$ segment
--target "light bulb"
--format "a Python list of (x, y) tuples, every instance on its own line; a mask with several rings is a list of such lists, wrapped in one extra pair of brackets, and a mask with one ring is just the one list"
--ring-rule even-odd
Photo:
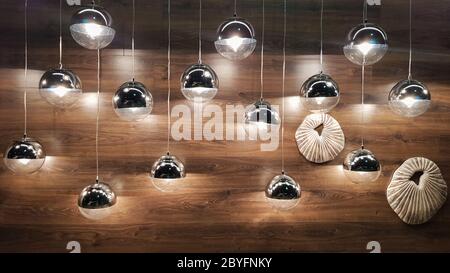
[(365, 42), (359, 45), (357, 45), (357, 47), (365, 57), (371, 49), (372, 47), (370, 43)]
[(88, 36), (92, 39), (94, 39), (98, 37), (102, 32), (102, 26), (99, 25), (94, 23), (88, 23), (83, 25), (84, 30)]
[(243, 42), (243, 39), (239, 37), (235, 36), (233, 36), (233, 37), (227, 40), (228, 45), (232, 48), (234, 52), (237, 52), (238, 50), (241, 46)]

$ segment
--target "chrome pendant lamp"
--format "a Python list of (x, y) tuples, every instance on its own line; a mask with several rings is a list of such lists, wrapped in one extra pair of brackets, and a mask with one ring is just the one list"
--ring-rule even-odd
[(33, 173), (42, 168), (46, 158), (46, 154), (44, 149), (40, 142), (28, 136), (27, 131), (27, 90), (28, 54), (28, 24), (27, 20), (28, 0), (24, 0), (24, 7), (25, 12), (24, 17), (24, 42), (25, 40), (24, 57), (25, 61), (24, 68), (24, 95), (23, 99), (24, 107), (24, 131), (23, 136), (21, 139), (13, 141), (7, 148), (4, 154), (4, 162), (7, 168), (17, 175), (25, 175)]
[(267, 101), (263, 98), (264, 88), (264, 45), (265, 23), (265, 2), (266, 1), (262, 0), (262, 27), (261, 50), (261, 61), (260, 88), (261, 92), (260, 99), (255, 102), (246, 108), (243, 119), (244, 121), (244, 127), (247, 134), (251, 139), (257, 138), (257, 134), (261, 135), (274, 130), (278, 130), (281, 122), (280, 119), (279, 114), (275, 108)]
[(118, 200), (112, 188), (108, 183), (100, 182), (99, 175), (99, 127), (100, 105), (100, 71), (101, 67), (100, 50), (99, 48), (97, 51), (97, 101), (96, 124), (95, 146), (96, 162), (96, 182), (85, 187), (79, 195), (78, 202), (78, 207), (81, 214), (85, 217), (91, 220), (101, 220), (109, 216), (113, 211), (114, 206)]
[(397, 114), (406, 117), (415, 117), (424, 114), (429, 109), (431, 102), (431, 94), (426, 85), (412, 78), (412, 6), (412, 0), (410, 0), (409, 3), (409, 63), (408, 78), (400, 81), (391, 89), (388, 98), (390, 109)]
[(62, 109), (69, 108), (75, 104), (80, 98), (82, 94), (82, 84), (80, 78), (71, 70), (64, 68), (62, 62), (63, 51), (62, 28), (62, 0), (60, 0), (59, 7), (59, 67), (50, 69), (43, 74), (39, 82), (39, 92), (42, 98), (55, 107)]
[(286, 9), (287, 7), (286, 0), (284, 0), (284, 21), (283, 44), (283, 60), (282, 93), (282, 108), (281, 131), (281, 174), (276, 176), (266, 185), (265, 194), (267, 200), (272, 206), (274, 208), (278, 210), (286, 210), (291, 209), (296, 206), (299, 202), (301, 194), (301, 189), (299, 184), (291, 177), (285, 174), (284, 157), (284, 133), (285, 95), (285, 81), (286, 59)]
[(246, 19), (242, 18), (237, 15), (237, 9), (236, 0), (234, 0), (234, 15), (220, 24), (217, 30), (215, 45), (217, 52), (224, 57), (232, 61), (245, 59), (253, 52), (256, 46), (255, 32), (253, 26)]
[(135, 4), (135, 0), (132, 0), (132, 38), (131, 42), (132, 60), (132, 80), (124, 83), (119, 87), (112, 99), (113, 108), (116, 114), (122, 119), (128, 121), (139, 121), (149, 116), (153, 107), (153, 98), (151, 94), (144, 84), (135, 80)]
[(198, 35), (199, 39), (198, 42), (199, 46), (198, 55), (198, 63), (190, 65), (184, 72), (181, 77), (180, 81), (181, 85), (181, 91), (185, 98), (196, 103), (202, 103), (207, 102), (214, 98), (218, 91), (219, 87), (219, 80), (217, 75), (215, 71), (207, 64), (203, 63), (202, 58), (202, 35), (201, 37), (202, 29), (202, 0), (199, 0), (199, 31)]
[(386, 32), (379, 26), (372, 23), (368, 23), (367, 14), (367, 0), (363, 0), (363, 22), (350, 30), (346, 38), (346, 42), (343, 48), (344, 53), (348, 60), (359, 65), (368, 65), (375, 64), (383, 58), (388, 49), (388, 40)]
[[(356, 183), (361, 183), (372, 182), (378, 179), (381, 173), (381, 164), (373, 153), (369, 150), (365, 148), (364, 143), (364, 137), (362, 134), (361, 139), (361, 148), (354, 150), (347, 154), (344, 160), (343, 165), (344, 172), (348, 179)], [(363, 130), (364, 135), (364, 88), (365, 81), (364, 77), (365, 71), (365, 66), (363, 63), (362, 67), (361, 84), (361, 118)]]
[(113, 41), (116, 32), (112, 26), (112, 17), (106, 9), (95, 4), (95, 1), (92, 1), (92, 4), (81, 8), (75, 12), (72, 17), (70, 27), (70, 31), (73, 38), (78, 44), (85, 48), (92, 50), (96, 50), (105, 48)]
[(170, 114), (171, 78), (171, 1), (168, 0), (168, 33), (167, 76), (167, 85), (168, 90), (167, 99), (167, 153), (154, 162), (150, 174), (150, 178), (153, 184), (159, 191), (166, 192), (171, 192), (175, 191), (181, 187), (180, 182), (181, 184), (186, 175), (185, 167), (182, 161), (170, 153), (170, 130), (171, 124), (170, 120), (171, 116)]
[(320, 23), (320, 72), (307, 79), (300, 88), (300, 101), (305, 108), (311, 112), (316, 113), (325, 113), (330, 111), (338, 104), (340, 97), (340, 91), (337, 82), (333, 80), (331, 76), (323, 73), (323, 13), (324, 5), (323, 0), (321, 0)]

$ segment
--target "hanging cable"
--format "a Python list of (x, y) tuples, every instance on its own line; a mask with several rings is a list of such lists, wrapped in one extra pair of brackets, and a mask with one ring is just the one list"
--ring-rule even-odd
[(131, 42), (132, 50), (132, 80), (134, 83), (135, 79), (135, 37), (135, 0), (133, 0), (132, 3), (132, 38)]
[(202, 46), (201, 38), (202, 24), (202, 0), (199, 0), (199, 31), (198, 36), (199, 40), (198, 42), (199, 46), (198, 59), (198, 63), (201, 64), (202, 62), (202, 52), (201, 54)]
[(28, 31), (27, 22), (27, 17), (28, 1), (26, 0), (24, 2), (24, 32), (25, 30), (24, 38), (24, 42), (25, 46), (24, 51), (24, 94), (23, 98), (24, 108), (24, 133), (23, 135), (25, 139), (27, 136), (27, 82), (28, 62), (28, 38), (27, 29)]
[(324, 72), (323, 71), (323, 0), (321, 0), (321, 4), (320, 19), (320, 73)]
[(264, 85), (264, 80), (263, 78), (264, 74), (263, 69), (264, 71), (264, 44), (265, 24), (265, 2), (266, 1), (262, 0), (262, 28), (261, 47), (261, 60), (260, 83), (260, 87), (261, 97), (260, 95), (261, 100), (263, 99)]
[(237, 0), (234, 0), (234, 17), (238, 16), (237, 15)]
[(100, 63), (101, 65), (100, 56), (100, 49), (97, 49), (97, 99), (97, 103), (96, 124), (96, 128), (95, 143), (96, 163), (96, 183), (99, 183), (99, 153), (98, 149), (99, 137), (99, 124), (100, 104)]
[(62, 61), (62, 26), (62, 0), (60, 0), (59, 13), (59, 66), (61, 70), (63, 66)]
[(286, 0), (284, 0), (284, 11), (283, 32), (283, 62), (282, 83), (282, 109), (281, 130), (281, 171), (283, 175), (285, 171), (284, 164), (284, 134), (285, 112), (285, 86), (286, 64), (286, 16), (287, 18), (286, 11)]
[(409, 61), (408, 76), (408, 80), (411, 80), (412, 76), (412, 37), (412, 1), (410, 0), (409, 3)]
[(363, 0), (364, 4), (363, 2), (363, 22), (364, 24), (367, 23), (368, 19), (367, 14), (367, 0)]
[(361, 135), (361, 146), (363, 150), (364, 148), (364, 97), (365, 79), (365, 63), (364, 61), (362, 66), (361, 83), (361, 124), (362, 124), (361, 128), (363, 129), (363, 133)]
[(171, 84), (171, 2), (172, 1), (168, 0), (168, 40), (167, 61), (168, 61), (167, 68), (167, 76), (168, 84), (167, 89), (168, 87), (167, 104), (167, 155), (171, 154), (170, 153), (170, 131), (171, 123), (170, 106)]

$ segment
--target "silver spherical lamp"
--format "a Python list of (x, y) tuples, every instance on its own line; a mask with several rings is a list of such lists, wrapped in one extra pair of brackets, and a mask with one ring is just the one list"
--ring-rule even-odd
[(261, 98), (261, 99), (252, 104), (246, 108), (244, 115), (244, 128), (247, 134), (251, 139), (255, 139), (257, 134), (262, 134), (270, 132), (273, 130), (278, 130), (281, 124), (281, 120), (278, 112), (272, 107), (270, 103), (265, 100)]
[(29, 174), (33, 173), (39, 170), (43, 165), (45, 161), (46, 157), (45, 151), (40, 143), (32, 138), (25, 137), (20, 140), (15, 141), (8, 147), (4, 155), (4, 162), (8, 169), (9, 169), (16, 174), (22, 175)]
[(348, 60), (359, 65), (371, 65), (381, 60), (388, 50), (388, 41), (386, 32), (381, 27), (371, 23), (364, 23), (356, 26), (348, 33), (346, 42), (343, 48), (344, 53)]
[(58, 108), (69, 108), (75, 104), (80, 98), (82, 94), (82, 84), (80, 79), (73, 71), (66, 69), (60, 68), (62, 69), (51, 69), (45, 72), (42, 76), (39, 82), (39, 92), (42, 98), (50, 104)]
[(301, 189), (299, 184), (291, 177), (283, 173), (276, 176), (267, 184), (265, 191), (265, 195), (267, 200), (272, 206), (274, 208), (278, 210), (288, 210), (294, 208), (299, 202), (301, 194)]
[(181, 187), (180, 183), (186, 175), (184, 164), (175, 156), (168, 153), (162, 156), (153, 164), (150, 175), (151, 180), (154, 186), (159, 190), (163, 192), (171, 192), (175, 191)]
[(421, 115), (427, 111), (430, 106), (431, 102), (431, 94), (426, 86), (422, 83), (418, 81), (411, 79), (407, 79), (399, 82), (392, 88), (389, 94), (388, 98), (390, 109), (395, 113), (402, 116), (409, 117), (415, 117)]
[(149, 116), (152, 110), (153, 106), (153, 98), (151, 94), (148, 90), (142, 83), (135, 81), (128, 81), (121, 85), (116, 92), (112, 100), (114, 112), (122, 119), (128, 121), (138, 121), (144, 119)]
[(255, 32), (253, 27), (246, 19), (234, 16), (221, 23), (217, 30), (217, 37), (215, 43), (215, 47), (218, 53), (224, 57), (230, 60), (241, 60), (247, 58), (254, 50), (256, 46)]
[(301, 87), (300, 92), (300, 100), (302, 104), (305, 108), (311, 112), (316, 113), (324, 113), (328, 112), (334, 108), (338, 104), (340, 97), (340, 93), (338, 84), (328, 75), (323, 73), (318, 74), (314, 75), (306, 80)]
[(351, 151), (346, 157), (344, 161), (343, 166), (344, 172), (348, 179), (356, 183), (370, 182), (374, 181), (378, 179), (381, 173), (381, 164), (372, 152), (362, 147), (362, 148), (355, 150)]
[(115, 204), (117, 200), (116, 195), (110, 186), (105, 183), (97, 182), (84, 188), (81, 192), (78, 199), (78, 207), (81, 214), (85, 217), (91, 220), (99, 220), (103, 219), (107, 217), (112, 213), (112, 209)]
[(219, 80), (217, 75), (215, 71), (208, 65), (202, 63), (198, 63), (190, 66), (185, 70), (181, 77), (181, 90), (186, 99), (195, 102), (200, 102), (198, 103), (206, 102), (214, 98), (218, 91), (219, 85)]
[(89, 6), (83, 7), (76, 11), (72, 17), (70, 27), (70, 31), (73, 38), (79, 45), (88, 49), (95, 50), (104, 48), (110, 44), (113, 40), (115, 35), (115, 31), (112, 27), (112, 18), (105, 8), (93, 4)]

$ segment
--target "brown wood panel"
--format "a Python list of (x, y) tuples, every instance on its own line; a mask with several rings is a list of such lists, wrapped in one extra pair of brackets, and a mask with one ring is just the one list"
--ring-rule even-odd
[[(391, 49), (382, 61), (366, 70), (365, 123), (361, 124), (360, 87), (360, 68), (347, 61), (341, 52), (344, 35), (352, 25), (361, 21), (361, 0), (326, 1), (325, 40), (325, 69), (340, 85), (342, 94), (340, 104), (330, 113), (340, 122), (346, 137), (346, 148), (334, 161), (323, 164), (308, 163), (298, 152), (294, 138), (295, 130), (307, 114), (299, 103), (297, 94), (301, 83), (318, 70), (318, 1), (289, 1), (285, 147), (287, 172), (301, 183), (303, 194), (300, 204), (292, 211), (276, 212), (266, 203), (263, 192), (265, 185), (280, 169), (280, 151), (262, 152), (257, 141), (172, 141), (172, 151), (185, 162), (188, 173), (183, 189), (174, 193), (161, 193), (154, 188), (148, 176), (151, 165), (165, 151), (166, 131), (166, 26), (165, 1), (138, 1), (136, 77), (151, 89), (155, 102), (153, 114), (143, 122), (131, 123), (119, 120), (112, 110), (111, 100), (116, 88), (130, 77), (131, 65), (128, 28), (130, 21), (124, 10), (129, 7), (128, 1), (101, 1), (111, 12), (118, 27), (117, 37), (112, 46), (102, 52), (100, 148), (101, 177), (113, 186), (119, 197), (115, 213), (100, 223), (82, 218), (76, 206), (77, 194), (95, 178), (95, 124), (96, 52), (82, 49), (73, 42), (68, 32), (64, 37), (64, 63), (82, 78), (85, 93), (72, 110), (55, 110), (40, 98), (36, 84), (44, 71), (57, 63), (57, 15), (57, 1), (32, 1), (30, 9), (29, 104), (29, 134), (43, 142), (49, 158), (41, 171), (28, 177), (12, 175), (2, 164), (0, 168), (0, 252), (64, 252), (67, 241), (79, 240), (85, 252), (230, 251), (364, 251), (368, 240), (381, 241), (383, 251), (450, 252), (450, 207), (448, 202), (428, 224), (413, 227), (403, 224), (387, 204), (385, 191), (394, 170), (408, 157), (425, 156), (438, 164), (445, 178), (450, 179), (450, 103), (449, 54), (450, 36), (448, 32), (450, 1), (415, 1), (414, 40), (415, 45), (413, 75), (430, 87), (433, 103), (428, 112), (420, 117), (408, 119), (393, 115), (386, 103), (390, 88), (407, 74), (407, 1), (382, 1), (382, 7), (370, 7), (369, 17), (384, 27), (389, 34)], [(21, 136), (23, 119), (22, 98), (23, 57), (22, 8), (20, 1), (8, 0), (0, 4), (11, 15), (0, 19), (0, 155), (11, 140)], [(255, 53), (244, 61), (232, 63), (215, 54), (212, 43), (216, 25), (231, 12), (231, 1), (210, 0), (205, 2), (204, 41), (205, 51), (204, 60), (214, 68), (220, 77), (220, 91), (213, 102), (223, 108), (228, 104), (249, 104), (259, 96), (259, 44)], [(197, 0), (173, 1), (173, 105), (185, 103), (179, 88), (179, 76), (188, 65), (196, 60)], [(282, 1), (267, 0), (267, 54), (265, 58), (265, 96), (272, 104), (281, 104), (281, 61)], [(367, 146), (382, 162), (383, 172), (378, 182), (354, 185), (344, 177), (341, 166), (346, 153), (359, 146), (361, 133), (365, 136)], [(252, 21), (260, 35), (260, 1), (238, 1), (241, 13)], [(74, 8), (65, 8), (64, 16), (66, 25)]]

